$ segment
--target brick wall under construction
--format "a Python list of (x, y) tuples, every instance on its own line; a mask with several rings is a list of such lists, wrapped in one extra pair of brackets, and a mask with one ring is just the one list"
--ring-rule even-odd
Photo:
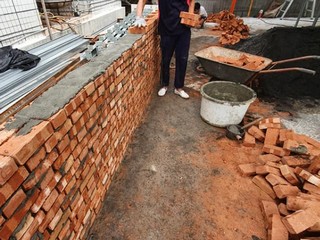
[(16, 114), (14, 118), (0, 126), (0, 239), (84, 239), (97, 214), (114, 175), (121, 162), (134, 131), (139, 126), (154, 89), (159, 79), (160, 56), (159, 43), (156, 28), (157, 23), (154, 19), (148, 21), (147, 32), (142, 35), (127, 35), (103, 50), (96, 58), (79, 68), (71, 72), (54, 86), (41, 95), (31, 104)]

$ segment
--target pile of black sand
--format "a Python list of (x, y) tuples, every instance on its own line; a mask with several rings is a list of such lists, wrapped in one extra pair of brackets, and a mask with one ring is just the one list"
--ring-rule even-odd
[[(320, 27), (305, 27), (301, 28), (287, 27), (276, 27), (265, 32), (259, 35), (253, 36), (240, 42), (233, 46), (227, 46), (227, 48), (237, 50), (264, 57), (269, 58), (273, 61), (276, 61), (310, 55), (316, 55), (320, 56)], [(302, 60), (280, 65), (274, 68), (301, 67), (317, 71), (315, 75), (311, 75), (304, 73), (294, 71), (277, 73), (260, 74), (257, 78), (255, 89), (260, 97), (268, 97), (285, 98), (289, 97), (296, 98), (312, 97), (313, 98), (320, 99), (320, 60)]]

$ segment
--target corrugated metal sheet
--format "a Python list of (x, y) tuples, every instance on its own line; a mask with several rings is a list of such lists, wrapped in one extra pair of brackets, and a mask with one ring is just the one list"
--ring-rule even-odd
[[(218, 12), (222, 10), (229, 10), (232, 0), (195, 0), (198, 2), (203, 5), (206, 9), (208, 13), (214, 13)], [(253, 4), (251, 12), (250, 17), (256, 17), (260, 9), (267, 10), (273, 1), (274, 0), (267, 0), (261, 1), (253, 0)], [(235, 14), (241, 17), (247, 17), (248, 12), (250, 4), (250, 0), (238, 0), (235, 9)], [(304, 1), (299, 0), (295, 0), (292, 5), (286, 16), (287, 17), (297, 17)], [(320, 5), (320, 1), (317, 1), (317, 8), (315, 9), (319, 9)]]
[(88, 41), (82, 38), (81, 36), (71, 33), (34, 49), (30, 50), (30, 53), (41, 57), (41, 60), (37, 66), (27, 71), (23, 71), (18, 69), (12, 69), (0, 74), (0, 113), (2, 113), (21, 99), (27, 94), (39, 86), (70, 63), (72, 60), (71, 58), (87, 47)]

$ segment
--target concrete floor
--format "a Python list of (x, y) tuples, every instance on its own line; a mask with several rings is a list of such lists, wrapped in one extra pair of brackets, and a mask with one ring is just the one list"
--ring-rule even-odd
[[(117, 240), (128, 239), (160, 239), (224, 239), (266, 239), (267, 235), (259, 203), (261, 199), (270, 200), (270, 198), (262, 192), (252, 183), (250, 178), (242, 177), (238, 170), (238, 164), (243, 163), (254, 162), (261, 153), (261, 145), (254, 148), (247, 148), (236, 142), (226, 138), (224, 129), (214, 127), (205, 123), (200, 116), (201, 96), (199, 92), (200, 86), (209, 81), (210, 76), (196, 71), (197, 61), (193, 54), (197, 51), (217, 43), (217, 37), (208, 29), (201, 29), (192, 31), (192, 39), (185, 86), (191, 97), (188, 101), (173, 94), (171, 86), (166, 96), (159, 98), (155, 88), (152, 101), (141, 127), (137, 130), (120, 168), (117, 172), (105, 199), (101, 211), (89, 233), (89, 239), (113, 239)], [(320, 115), (319, 102), (297, 102), (286, 105), (278, 106), (274, 103), (268, 103), (258, 99), (249, 108), (246, 117), (255, 115), (270, 116), (281, 116), (284, 124), (291, 127), (296, 131), (306, 133), (312, 136), (320, 137), (318, 124)], [(256, 19), (255, 25), (259, 26), (260, 20)], [(304, 105), (310, 107), (300, 108)]]

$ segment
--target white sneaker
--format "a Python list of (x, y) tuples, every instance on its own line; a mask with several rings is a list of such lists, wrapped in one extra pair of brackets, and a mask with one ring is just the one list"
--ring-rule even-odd
[(163, 96), (165, 95), (167, 91), (167, 87), (162, 87), (158, 92), (158, 96), (162, 97)]
[(174, 93), (185, 99), (188, 99), (189, 97), (189, 96), (184, 90), (180, 89), (181, 90), (174, 89)]

